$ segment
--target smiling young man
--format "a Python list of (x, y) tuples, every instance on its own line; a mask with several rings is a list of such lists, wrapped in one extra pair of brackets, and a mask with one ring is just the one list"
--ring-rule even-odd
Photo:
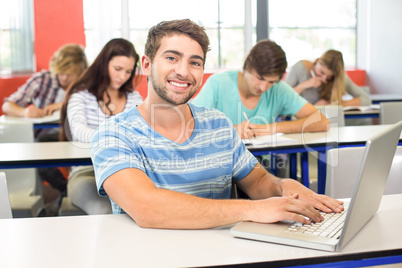
[[(243, 221), (274, 222), (285, 219), (309, 222), (305, 217), (321, 222), (321, 217), (316, 208), (326, 211), (342, 211), (342, 203), (326, 196), (316, 194), (296, 181), (289, 179), (281, 180), (270, 174), (258, 164), (255, 158), (245, 147), (227, 117), (220, 111), (194, 105), (188, 102), (201, 84), (209, 41), (204, 28), (188, 20), (163, 21), (150, 29), (145, 48), (145, 54), (142, 58), (142, 69), (148, 80), (148, 96), (143, 103), (129, 111), (108, 119), (98, 129), (91, 141), (91, 156), (94, 166), (99, 195), (109, 195), (114, 213), (128, 213), (140, 227), (155, 228), (192, 229), (209, 228)], [(234, 183), (254, 200), (230, 200), (231, 184)]]
[[(292, 88), (285, 83), (281, 79), (287, 68), (286, 54), (281, 47), (271, 40), (262, 40), (251, 49), (244, 63), (242, 72), (236, 71), (228, 71), (214, 74), (208, 79), (198, 95), (192, 100), (194, 104), (217, 109), (225, 113), (230, 119), (242, 138), (249, 138), (253, 136), (281, 133), (289, 133), (323, 131), (327, 131), (329, 127), (327, 118), (303, 98), (296, 94)], [(276, 122), (277, 116), (295, 116), (297, 120), (290, 121)], [(247, 122), (248, 118), (252, 124)]]

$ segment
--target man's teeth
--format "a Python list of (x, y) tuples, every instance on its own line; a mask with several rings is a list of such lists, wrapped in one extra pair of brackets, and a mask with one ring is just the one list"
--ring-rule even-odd
[(179, 87), (183, 87), (181, 88), (187, 87), (187, 83), (181, 84), (183, 83), (178, 83), (171, 81), (169, 83), (174, 86)]

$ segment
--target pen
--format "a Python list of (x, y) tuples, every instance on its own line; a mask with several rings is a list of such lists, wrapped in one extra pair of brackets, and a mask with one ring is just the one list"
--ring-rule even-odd
[(246, 113), (244, 112), (243, 111), (244, 118), (245, 116), (246, 121), (250, 122), (248, 117)]
[[(243, 111), (243, 114), (247, 122), (250, 122), (248, 117), (246, 113)], [(254, 131), (253, 132), (253, 137), (255, 138), (256, 137)], [(252, 130), (251, 127), (250, 130)]]

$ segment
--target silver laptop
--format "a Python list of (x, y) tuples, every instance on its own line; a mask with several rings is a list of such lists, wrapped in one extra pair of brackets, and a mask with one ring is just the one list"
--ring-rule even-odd
[(6, 179), (6, 175), (4, 172), (0, 172), (0, 219), (5, 219), (12, 218), (12, 213), (10, 203), (9, 196)]
[(338, 251), (351, 240), (354, 236), (372, 217), (378, 210), (398, 143), (401, 134), (402, 126), (402, 121), (391, 126), (379, 134), (367, 141), (363, 159), (360, 165), (360, 169), (359, 173), (350, 202), (346, 204), (347, 209), (345, 213), (331, 213), (323, 217), (335, 216), (340, 218), (333, 221), (331, 230), (324, 230), (321, 224), (304, 225), (294, 222), (286, 221), (270, 224), (265, 224), (250, 222), (242, 222), (231, 228), (232, 235), (236, 237), (262, 241), (329, 251)]

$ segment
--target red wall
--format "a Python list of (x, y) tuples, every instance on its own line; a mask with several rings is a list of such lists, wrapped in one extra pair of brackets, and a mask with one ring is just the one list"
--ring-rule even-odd
[(348, 76), (356, 85), (361, 86), (366, 86), (366, 72), (365, 70), (357, 69), (354, 69), (350, 70), (346, 70), (346, 72)]
[(34, 0), (34, 12), (35, 34), (36, 71), (49, 68), (49, 61), (56, 50), (67, 43), (77, 43), (85, 46), (85, 39), (83, 13), (83, 0), (53, 1), (55, 0)]
[[(53, 1), (55, 0), (34, 0), (34, 24), (35, 42), (34, 46), (36, 66), (35, 67), (37, 71), (49, 68), (49, 61), (56, 50), (67, 43), (77, 43), (85, 46), (85, 39), (83, 13), (83, 0)], [(0, 107), (3, 103), (3, 99), (12, 93), (30, 77), (30, 75), (20, 75), (8, 77), (0, 77)], [(0, 115), (3, 114), (0, 108)]]

